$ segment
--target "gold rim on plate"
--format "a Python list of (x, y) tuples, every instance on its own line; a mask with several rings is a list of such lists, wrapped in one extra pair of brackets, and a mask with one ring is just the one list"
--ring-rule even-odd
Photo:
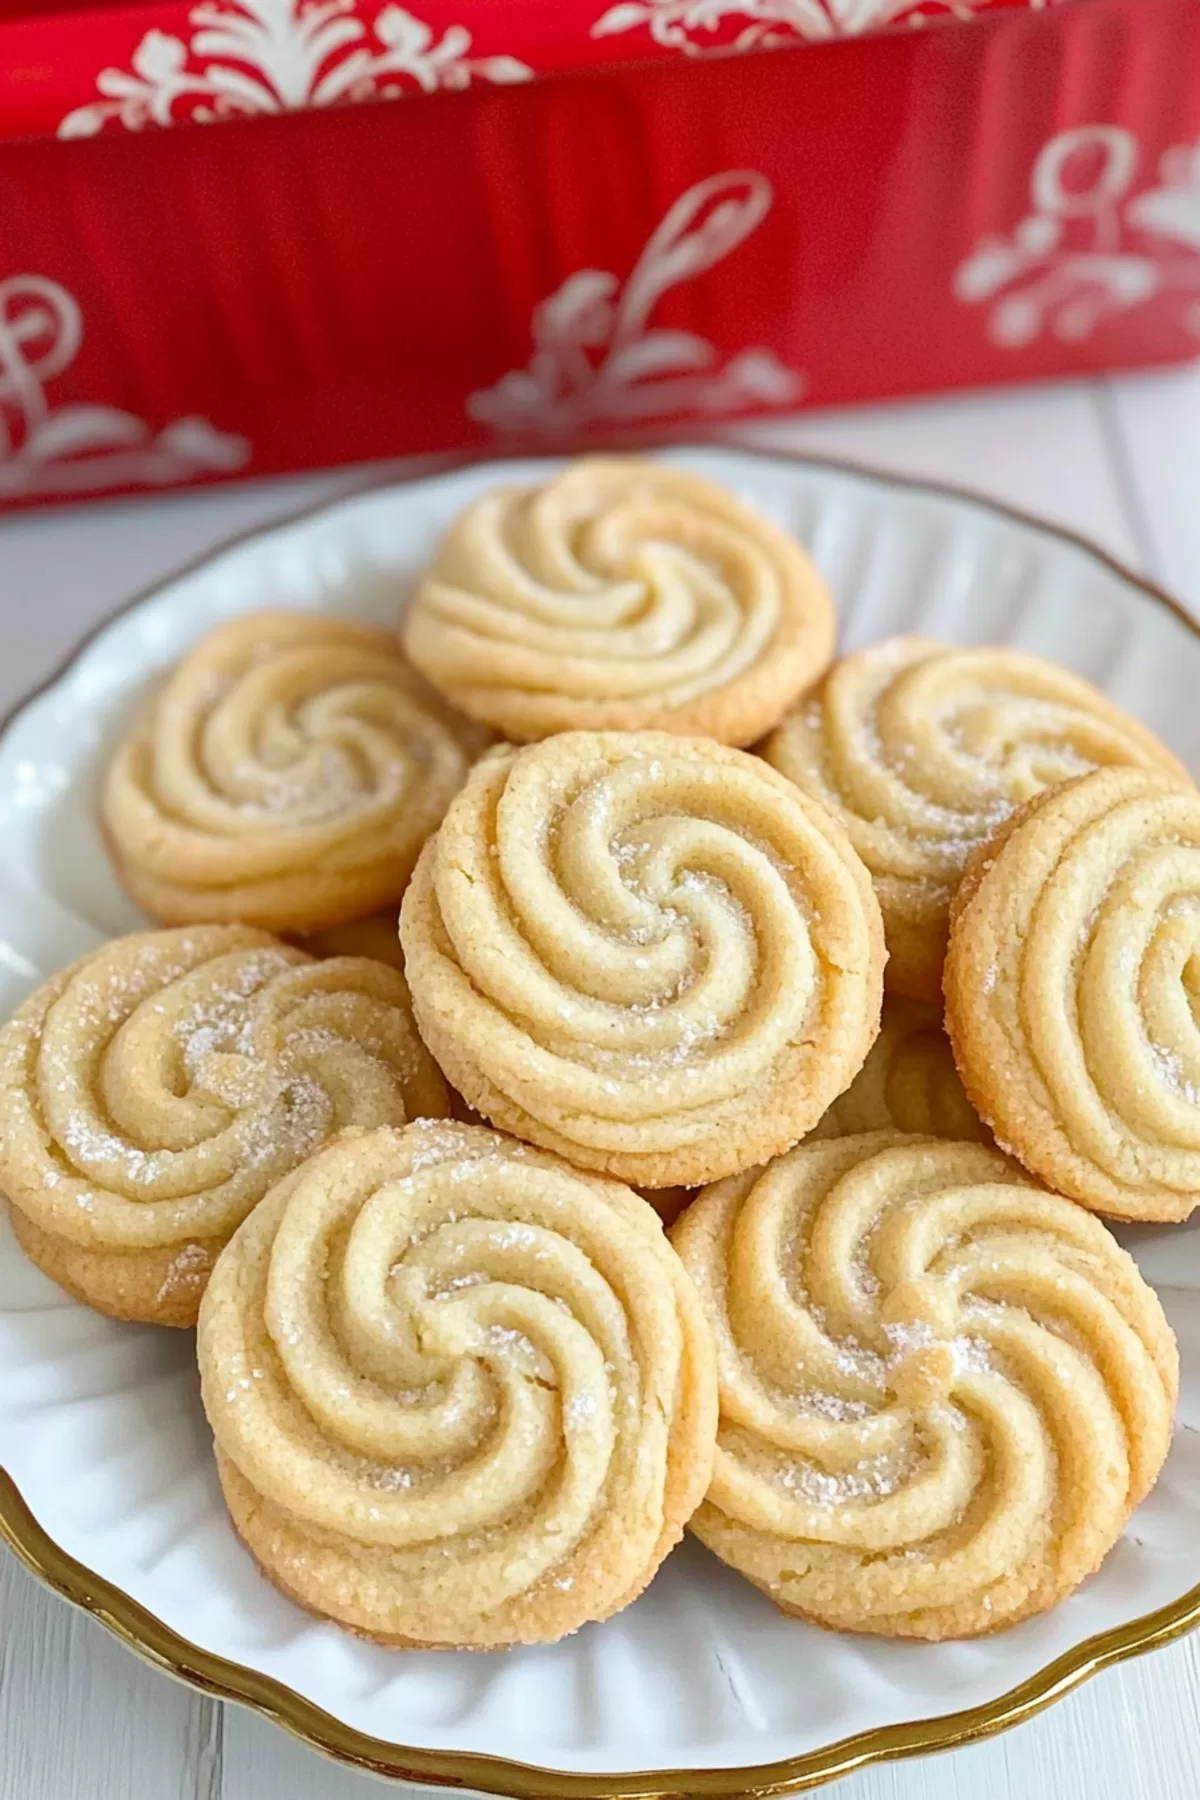
[[(245, 1704), (337, 1761), (395, 1780), (463, 1788), (525, 1800), (767, 1800), (772, 1796), (803, 1792), (871, 1765), (962, 1747), (1028, 1720), (1100, 1671), (1174, 1641), (1200, 1625), (1200, 1584), (1160, 1609), (1085, 1640), (1018, 1686), (984, 1705), (924, 1720), (871, 1729), (803, 1755), (767, 1764), (724, 1769), (657, 1770), (614, 1775), (577, 1775), (476, 1753), (433, 1751), (397, 1745), (355, 1730), (277, 1680), (192, 1645), (125, 1593), (66, 1553), (37, 1522), (9, 1474), (0, 1467), (0, 1538), (35, 1577), (94, 1617), (145, 1661), (208, 1695)], [(855, 477), (878, 486), (960, 501), (1071, 545), (1177, 618), (1193, 636), (1200, 637), (1200, 625), (1167, 593), (1082, 536), (962, 488), (901, 477), (850, 462), (814, 458), (714, 439), (691, 440), (698, 446)], [(41, 694), (57, 683), (87, 646), (110, 624), (182, 577), (236, 547), (381, 488), (416, 484), (494, 458), (450, 458), (409, 478), (372, 480), (264, 527), (238, 534), (122, 605), (82, 639), (43, 682), (20, 698), (0, 721), (0, 734)]]

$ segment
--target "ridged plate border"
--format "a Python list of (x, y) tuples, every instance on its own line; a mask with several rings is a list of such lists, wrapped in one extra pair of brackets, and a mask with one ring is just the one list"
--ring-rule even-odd
[[(192, 1645), (124, 1592), (62, 1550), (35, 1519), (7, 1471), (0, 1467), (0, 1537), (29, 1571), (64, 1598), (86, 1611), (150, 1664), (207, 1694), (249, 1706), (332, 1758), (393, 1780), (449, 1786), (531, 1800), (672, 1800), (696, 1797), (770, 1796), (807, 1791), (870, 1765), (959, 1747), (982, 1740), (1032, 1717), (1101, 1670), (1169, 1643), (1200, 1625), (1200, 1585), (1153, 1612), (1082, 1641), (1014, 1689), (983, 1705), (927, 1719), (870, 1729), (801, 1756), (759, 1765), (728, 1768), (647, 1771), (612, 1775), (565, 1773), (486, 1755), (407, 1748), (357, 1731), (276, 1680)], [(1170, 613), (1198, 640), (1200, 627), (1171, 596), (1083, 537), (961, 488), (899, 477), (848, 462), (707, 442), (696, 446), (848, 476), (885, 489), (965, 504), (1080, 551), (1130, 588)], [(410, 485), (469, 466), (474, 459), (450, 459), (409, 479), (368, 483), (264, 527), (232, 537), (115, 610), (71, 650), (51, 675), (17, 702), (0, 722), (0, 736), (37, 697), (55, 685), (90, 643), (118, 618), (235, 547), (378, 488)]]

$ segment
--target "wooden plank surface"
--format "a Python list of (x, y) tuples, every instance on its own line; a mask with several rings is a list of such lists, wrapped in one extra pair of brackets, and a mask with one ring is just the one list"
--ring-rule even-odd
[[(1123, 559), (1145, 568), (1200, 611), (1200, 371), (869, 409), (755, 427), (747, 437), (973, 488), (1095, 538)], [(375, 1781), (331, 1765), (242, 1708), (225, 1708), (186, 1691), (145, 1667), (94, 1624), (47, 1594), (0, 1551), (0, 1800), (319, 1800), (365, 1800), (384, 1791)], [(838, 1788), (838, 1800), (1194, 1800), (1200, 1729), (1200, 1647), (1192, 1640), (1101, 1677), (1019, 1731), (954, 1755), (861, 1772)], [(0, 710), (53, 667), (82, 633), (124, 599), (222, 539), (341, 490), (355, 478), (342, 474), (177, 498), (44, 513), (0, 524)]]

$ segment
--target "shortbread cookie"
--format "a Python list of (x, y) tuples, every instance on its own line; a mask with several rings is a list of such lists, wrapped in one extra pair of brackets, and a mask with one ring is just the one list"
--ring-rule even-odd
[(376, 913), (299, 937), (300, 946), (315, 956), (365, 956), (403, 970), (403, 957), (399, 939), (398, 905)]
[(0, 1033), (0, 1187), (9, 1200), (14, 1232), (32, 1259), (66, 1290), (95, 1308), (118, 1317), (183, 1327), (192, 1325), (216, 1253), (269, 1187), (343, 1126), (392, 1123), (449, 1110), (446, 1085), (415, 1033), (403, 978), (391, 968), (357, 957), (319, 962), (257, 930), (232, 926), (202, 926), (119, 938), (38, 989)]
[(459, 709), (514, 739), (527, 742), (570, 729), (671, 730), (744, 746), (764, 734), (823, 672), (834, 650), (835, 620), (831, 598), (807, 555), (791, 537), (717, 485), (666, 465), (634, 460), (590, 459), (573, 464), (543, 486), (496, 488), (475, 501), (452, 526), (414, 598), (404, 626), (404, 644), (413, 661)]
[(163, 924), (237, 920), (290, 935), (333, 925), (399, 901), (422, 843), (437, 824), (482, 741), (476, 729), (453, 715), (404, 660), (389, 634), (342, 620), (300, 613), (264, 613), (238, 618), (211, 631), (162, 683), (107, 771), (101, 817), (120, 880), (138, 905)]
[(914, 636), (875, 644), (837, 662), (816, 697), (793, 712), (763, 748), (768, 760), (837, 815), (871, 873), (883, 912), (889, 953), (887, 984), (896, 992), (937, 1002), (947, 937), (949, 903), (969, 854), (1017, 808), (1044, 789), (1103, 765), (1155, 767), (1182, 776), (1186, 773), (1148, 729), (1123, 713), (1087, 682), (1037, 657), (1007, 648), (955, 648)]
[(1178, 1380), (1177, 1347), (1156, 1296), (1102, 1224), (1085, 1210), (1034, 1185), (1013, 1163), (986, 1147), (879, 1133), (802, 1146), (768, 1167), (706, 1189), (671, 1232), (716, 1335), (721, 1412), (713, 1483), (691, 1527), (709, 1548), (790, 1612), (829, 1628), (932, 1640), (990, 1632), (1053, 1606), (1097, 1568), (1156, 1479), (1169, 1447)]
[(1184, 1219), (1200, 1204), (1200, 1029), (1197, 1018), (1200, 935), (1200, 794), (1167, 776), (1138, 770), (1104, 770), (1062, 788), (1036, 801), (970, 863), (955, 906), (946, 975), (947, 1024), (967, 1092), (1000, 1141), (1051, 1186), (1110, 1216), (1143, 1221)]
[(271, 1581), (307, 1608), (384, 1643), (481, 1648), (550, 1641), (621, 1610), (647, 1585), (703, 1495), (711, 1473), (717, 1409), (712, 1343), (693, 1289), (651, 1209), (631, 1191), (480, 1127), (423, 1123), (348, 1137), (311, 1159), (264, 1200), (221, 1256), (204, 1300), (198, 1337), (203, 1400), (215, 1437), (221, 1481), (236, 1529)]
[(495, 750), (478, 764), (419, 863), (402, 909), (401, 935), (419, 1030), (450, 1080), (477, 1110), (503, 1129), (641, 1187), (690, 1186), (746, 1167), (790, 1145), (811, 1128), (858, 1071), (878, 1027), (883, 951), (881, 922), (868, 877), (835, 821), (760, 760), (711, 742), (656, 734), (572, 734), (521, 749)]
[(970, 1106), (958, 1075), (940, 1008), (892, 994), (885, 994), (880, 1031), (861, 1070), (845, 1093), (835, 1101), (808, 1137), (808, 1142), (887, 1128), (962, 1141), (987, 1141), (988, 1131)]

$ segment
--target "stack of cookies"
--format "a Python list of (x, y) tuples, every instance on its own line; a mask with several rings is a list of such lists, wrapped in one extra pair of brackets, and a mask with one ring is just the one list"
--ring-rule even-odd
[(929, 1640), (992, 1631), (1054, 1605), (1100, 1564), (1161, 1471), (1179, 1381), (1176, 1347), (1158, 1300), (1100, 1219), (1183, 1219), (1200, 1200), (1200, 794), (1161, 743), (1079, 678), (1027, 654), (896, 638), (833, 662), (834, 605), (800, 545), (727, 492), (654, 463), (588, 460), (537, 488), (488, 492), (453, 525), (411, 601), (400, 636), (309, 614), (244, 616), (211, 632), (160, 685), (106, 774), (103, 830), (121, 881), (159, 927), (112, 943), (50, 981), (0, 1033), (0, 1180), (25, 1252), (79, 1300), (123, 1319), (197, 1329), (201, 1389), (232, 1523), (268, 1578), (305, 1608), (385, 1644), (478, 1648), (553, 1641), (632, 1602), (687, 1529), (786, 1611), (831, 1628)]

